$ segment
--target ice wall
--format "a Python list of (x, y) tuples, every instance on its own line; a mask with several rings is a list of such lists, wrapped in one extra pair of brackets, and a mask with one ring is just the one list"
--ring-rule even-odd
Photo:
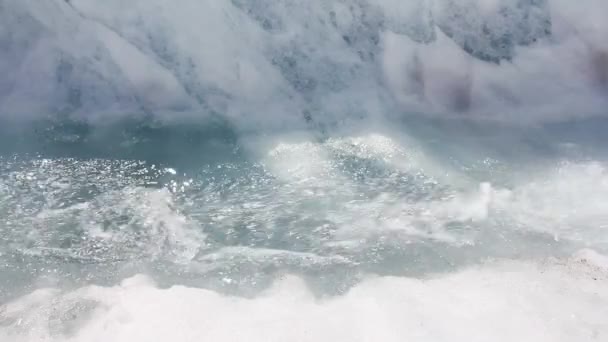
[(178, 4), (165, 0), (103, 1), (83, 0), (0, 0), (0, 116), (4, 118), (52, 116), (93, 119), (134, 115), (149, 115), (162, 118), (219, 116), (244, 127), (300, 125), (312, 122), (335, 123), (345, 119), (400, 116), (415, 112), (496, 119), (518, 122), (557, 120), (604, 114), (608, 95), (608, 45), (603, 38), (608, 32), (608, 4), (599, 0), (568, 1), (564, 0), (420, 0), (412, 1), (380, 0), (306, 1), (282, 0), (182, 1)]

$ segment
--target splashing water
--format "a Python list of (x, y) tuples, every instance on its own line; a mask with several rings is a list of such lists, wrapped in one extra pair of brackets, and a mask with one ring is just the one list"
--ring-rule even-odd
[(526, 0), (309, 1), (269, 0), (196, 1), (136, 0), (127, 5), (117, 0), (0, 0), (0, 157), (0, 341), (331, 341), (342, 340), (365, 341), (602, 341), (608, 339), (608, 208), (607, 101), (608, 7), (604, 1)]

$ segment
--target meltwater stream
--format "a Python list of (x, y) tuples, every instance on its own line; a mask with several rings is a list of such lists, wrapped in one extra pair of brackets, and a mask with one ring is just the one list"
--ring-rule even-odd
[(608, 335), (608, 113), (608, 3), (601, 0), (343, 0), (339, 1), (245, 0), (130, 0), (0, 0), (0, 341), (490, 341), (606, 341)]

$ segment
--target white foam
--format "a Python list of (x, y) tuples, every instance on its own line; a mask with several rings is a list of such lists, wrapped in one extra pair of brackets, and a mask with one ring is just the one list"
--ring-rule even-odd
[[(436, 176), (440, 179), (446, 178), (434, 162), (415, 146), (405, 146), (385, 135), (372, 134), (368, 135), (334, 138), (321, 142), (285, 142), (274, 145), (263, 159), (265, 167), (280, 180), (286, 183), (284, 188), (292, 194), (287, 199), (294, 202), (307, 198), (323, 203), (316, 212), (310, 213), (315, 217), (325, 217), (338, 227), (329, 244), (345, 243), (385, 231), (399, 231), (413, 237), (424, 237), (461, 244), (462, 237), (453, 236), (445, 231), (444, 226), (448, 221), (466, 221), (482, 215), (479, 219), (485, 219), (483, 211), (487, 211), (490, 193), (479, 196), (475, 194), (459, 196), (431, 202), (412, 203), (402, 197), (407, 194), (389, 191), (369, 199), (365, 191), (375, 191), (373, 183), (359, 182), (347, 173), (365, 172), (364, 168), (350, 170), (340, 158), (356, 158), (376, 162), (381, 167), (391, 171), (393, 178), (398, 177), (400, 172), (418, 177), (414, 180), (410, 180), (412, 187), (423, 187), (422, 183), (437, 184)], [(293, 198), (293, 191), (297, 191), (298, 200)], [(456, 180), (458, 176), (452, 175), (451, 179)], [(327, 197), (320, 200), (323, 193)]]
[(608, 274), (572, 259), (541, 264), (518, 262), (491, 263), (487, 265), (427, 279), (393, 278), (374, 278), (366, 280), (341, 297), (315, 298), (297, 278), (288, 277), (278, 282), (264, 294), (252, 299), (228, 297), (206, 290), (176, 286), (169, 289), (158, 289), (149, 279), (140, 276), (127, 280), (118, 286), (107, 288), (92, 286), (65, 293), (51, 290), (40, 290), (4, 306), (0, 312), (0, 340), (18, 342), (41, 341), (130, 341), (298, 341), (507, 341), (602, 341), (608, 337), (608, 326), (604, 323), (608, 312)]
[[(395, 232), (406, 240), (419, 238), (435, 240), (457, 245), (477, 244), (479, 233), (487, 227), (504, 227), (506, 233), (543, 234), (558, 240), (565, 240), (592, 247), (608, 248), (608, 195), (605, 165), (599, 162), (571, 163), (559, 164), (538, 174), (526, 173), (524, 178), (512, 177), (512, 186), (504, 187), (470, 178), (443, 166), (414, 144), (407, 145), (386, 135), (367, 134), (331, 138), (321, 142), (287, 140), (283, 143), (269, 144), (260, 149), (269, 152), (261, 157), (266, 169), (279, 180), (274, 190), (282, 195), (249, 215), (260, 221), (267, 221), (289, 208), (294, 208), (312, 218), (329, 220), (332, 226), (331, 235), (322, 243), (333, 246), (339, 244), (358, 244), (362, 238)], [(366, 172), (366, 163), (356, 164), (362, 169), (353, 169), (343, 164), (343, 157), (369, 161), (386, 172), (382, 177), (383, 182), (392, 181), (405, 187), (392, 189), (384, 187), (372, 178), (355, 179), (358, 172)], [(428, 198), (421, 200), (410, 200), (407, 195), (422, 188)], [(416, 177), (403, 180), (404, 175)], [(237, 215), (237, 207), (231, 215)]]
[(551, 234), (557, 239), (565, 238), (583, 243), (592, 243), (596, 245), (608, 245), (608, 176), (604, 165), (596, 162), (577, 164), (565, 164), (536, 178), (530, 179), (516, 187), (507, 195), (492, 204), (495, 210), (504, 213), (527, 228)]
[[(28, 250), (27, 254), (49, 252), (67, 257), (77, 257), (99, 262), (105, 262), (114, 258), (145, 258), (149, 260), (164, 258), (178, 264), (185, 264), (191, 261), (201, 248), (205, 247), (205, 235), (199, 226), (176, 208), (171, 192), (166, 189), (158, 190), (139, 187), (127, 187), (121, 190), (109, 191), (83, 203), (79, 203), (62, 209), (42, 209), (31, 222), (36, 229), (29, 230), (27, 239), (43, 247)], [(47, 240), (56, 233), (57, 227), (67, 222), (82, 227), (84, 231), (80, 243), (76, 245), (74, 250), (58, 248), (47, 249), (42, 242)], [(108, 220), (114, 220), (113, 225), (107, 226)], [(123, 215), (122, 221), (115, 216)]]

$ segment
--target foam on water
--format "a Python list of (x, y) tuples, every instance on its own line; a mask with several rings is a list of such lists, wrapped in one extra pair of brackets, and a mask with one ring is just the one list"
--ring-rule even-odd
[(608, 2), (601, 0), (341, 0), (181, 0), (132, 0), (0, 0), (0, 341), (319, 341), (603, 341), (608, 339), (608, 156), (605, 148), (608, 111)]
[(511, 341), (515, 340), (538, 341), (602, 341), (608, 334), (605, 318), (608, 313), (608, 270), (605, 263), (595, 264), (587, 251), (582, 257), (550, 261), (541, 265), (518, 262), (491, 263), (449, 275), (422, 279), (396, 278), (375, 278), (366, 280), (339, 298), (315, 298), (297, 278), (288, 277), (275, 283), (273, 287), (255, 299), (228, 297), (210, 291), (179, 286), (166, 289), (157, 288), (149, 279), (139, 276), (125, 280), (119, 285), (107, 288), (92, 286), (66, 292), (44, 288), (5, 306), (0, 314), (1, 338), (8, 341), (178, 341), (233, 341), (246, 339), (252, 341), (330, 341), (341, 340), (364, 341), (401, 341), (405, 339), (424, 341)]
[[(561, 254), (560, 250), (588, 247), (604, 252), (608, 247), (607, 223), (608, 193), (605, 164), (600, 162), (554, 163), (518, 178), (513, 174), (508, 182), (500, 178), (479, 180), (475, 174), (462, 170), (441, 178), (443, 170), (428, 166), (440, 163), (415, 148), (406, 147), (388, 136), (377, 135), (329, 138), (322, 142), (287, 142), (257, 145), (270, 146), (265, 153), (252, 153), (248, 162), (228, 163), (206, 166), (195, 173), (183, 175), (176, 169), (130, 162), (60, 160), (6, 161), (2, 179), (0, 208), (5, 220), (1, 232), (6, 244), (2, 246), (8, 258), (25, 258), (34, 265), (61, 269), (64, 261), (98, 265), (128, 265), (134, 263), (166, 263), (172, 271), (205, 273), (221, 264), (222, 272), (238, 273), (246, 263), (274, 265), (276, 260), (290, 260), (288, 270), (296, 271), (348, 263), (367, 271), (379, 264), (388, 263), (373, 272), (409, 273), (413, 267), (426, 274), (440, 263), (461, 265), (490, 256), (524, 256)], [(67, 270), (70, 278), (105, 278), (107, 272), (84, 270), (84, 274)], [(316, 255), (320, 261), (298, 266), (298, 262)], [(237, 257), (232, 247), (243, 247), (244, 258)], [(269, 259), (263, 250), (280, 252)], [(386, 260), (385, 252), (393, 256)]]
[[(432, 341), (477, 340), (602, 341), (608, 333), (604, 320), (608, 304), (606, 254), (608, 250), (606, 166), (599, 162), (564, 163), (510, 180), (514, 185), (480, 182), (464, 170), (444, 180), (433, 179), (432, 158), (416, 159), (421, 154), (384, 134), (331, 138), (324, 141), (277, 139), (284, 142), (251, 144), (268, 152), (253, 151), (247, 164), (227, 163), (204, 167), (201, 175), (182, 176), (180, 171), (139, 162), (6, 159), (0, 185), (1, 239), (0, 259), (10, 267), (0, 274), (7, 301), (0, 309), (0, 341), (114, 341), (277, 340), (324, 341), (347, 339), (358, 341), (418, 339)], [(449, 180), (463, 178), (458, 187)]]

